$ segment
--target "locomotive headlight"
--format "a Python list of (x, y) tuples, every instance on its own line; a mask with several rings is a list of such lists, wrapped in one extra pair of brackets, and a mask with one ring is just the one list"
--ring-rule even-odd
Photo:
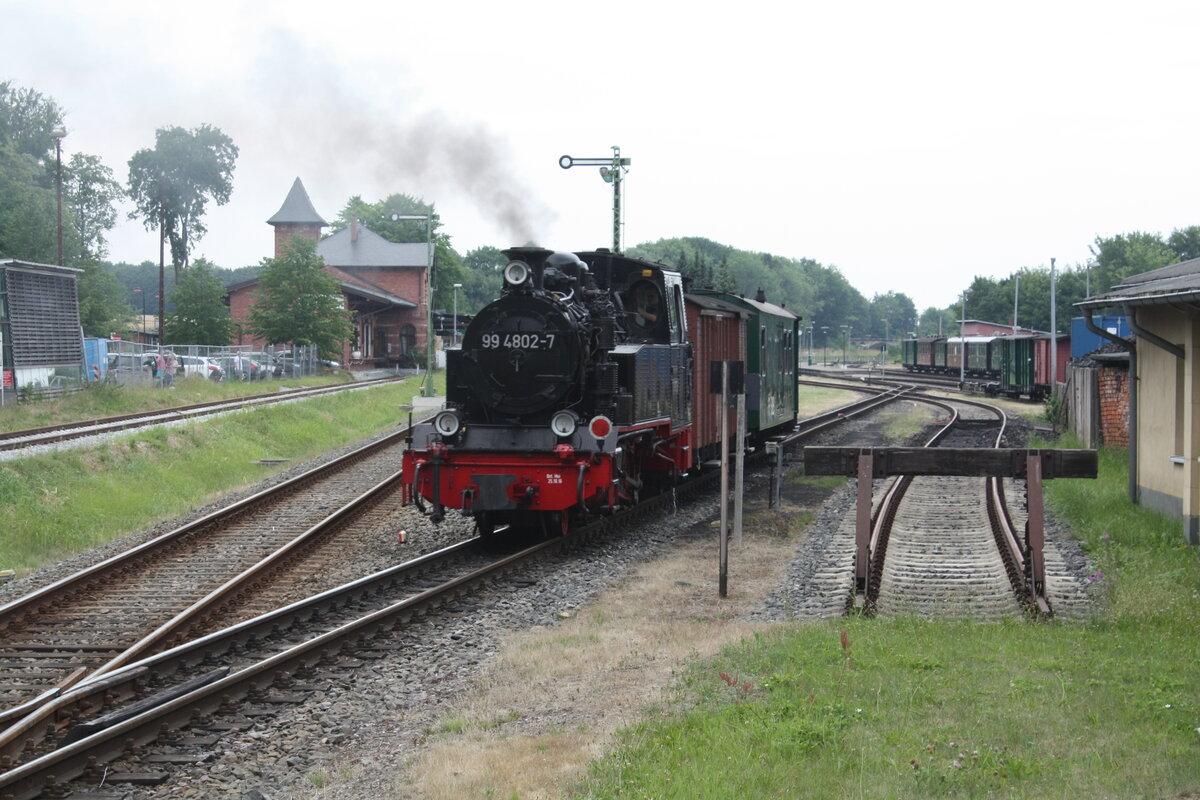
[(452, 437), (461, 429), (461, 422), (456, 412), (449, 410), (440, 412), (434, 419), (433, 424), (436, 431), (443, 437)]
[(556, 436), (563, 437), (570, 436), (575, 430), (579, 421), (577, 416), (571, 411), (563, 410), (554, 414), (550, 423), (550, 427), (552, 431)]
[(520, 261), (511, 261), (505, 268), (503, 273), (504, 279), (509, 286), (519, 286), (526, 282), (530, 273), (530, 269), (528, 265)]

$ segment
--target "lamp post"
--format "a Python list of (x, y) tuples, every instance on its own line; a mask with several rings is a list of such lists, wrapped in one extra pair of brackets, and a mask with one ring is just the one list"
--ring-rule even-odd
[(454, 283), (453, 286), (453, 340), (455, 345), (458, 345), (457, 316), (457, 296), (458, 290), (462, 288), (462, 283)]
[(847, 350), (851, 333), (851, 325), (842, 325), (841, 328), (845, 330), (845, 338), (843, 342), (843, 358), (842, 365), (844, 369), (847, 362)]
[(63, 266), (63, 241), (62, 218), (62, 181), (61, 158), (61, 143), (66, 134), (65, 128), (60, 124), (52, 130), (50, 135), (55, 140), (56, 156), (56, 194), (57, 216), (57, 265)]
[(146, 309), (146, 301), (145, 294), (140, 286), (137, 286), (133, 288), (134, 293), (141, 295), (142, 299), (142, 307), (141, 330), (143, 334), (143, 339), (145, 339), (145, 335), (146, 327), (145, 323)]
[(813, 352), (814, 343), (813, 339), (814, 329), (814, 325), (810, 324), (808, 331), (809, 335), (808, 348), (808, 367), (813, 365)]
[(427, 344), (426, 376), (422, 392), (423, 396), (430, 397), (434, 396), (433, 379), (433, 373), (435, 365), (433, 334), (433, 296), (435, 287), (434, 278), (434, 262), (432, 246), (432, 214), (416, 215), (408, 215), (392, 214), (393, 221), (406, 220), (416, 221), (421, 220), (426, 221), (427, 233), (427, 286), (426, 290), (427, 324), (426, 334)]
[(823, 366), (828, 366), (827, 357), (827, 347), (828, 343), (827, 332), (829, 330), (829, 326), (822, 326), (821, 329), (823, 332)]

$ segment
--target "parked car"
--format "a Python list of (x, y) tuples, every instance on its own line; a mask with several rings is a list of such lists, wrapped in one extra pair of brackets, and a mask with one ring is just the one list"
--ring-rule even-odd
[(264, 379), (270, 372), (260, 361), (243, 354), (220, 354), (211, 358), (218, 364), (224, 374), (224, 380), (234, 380), (251, 381)]
[(177, 356), (182, 377), (205, 377), (219, 382), (224, 376), (224, 372), (215, 360), (198, 356)]
[(151, 353), (113, 353), (108, 356), (108, 371), (118, 376), (131, 376), (141, 374), (148, 376), (153, 376), (155, 368), (155, 355)]

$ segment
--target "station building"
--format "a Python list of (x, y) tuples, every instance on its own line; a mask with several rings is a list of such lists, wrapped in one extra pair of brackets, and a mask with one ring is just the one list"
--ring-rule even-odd
[(1130, 400), (1129, 404), (1130, 498), (1142, 505), (1179, 518), (1186, 541), (1200, 545), (1200, 259), (1194, 259), (1126, 278), (1107, 292), (1092, 296), (1077, 305), (1090, 319), (1113, 309), (1123, 312), (1135, 338), (1132, 343), (1114, 335), (1105, 337), (1129, 350)]
[[(430, 273), (433, 245), (428, 243), (392, 243), (354, 220), (349, 227), (322, 239), (321, 230), (329, 225), (316, 211), (300, 179), (296, 179), (281, 208), (266, 222), (275, 228), (274, 257), (281, 257), (294, 236), (316, 242), (317, 253), (324, 258), (327, 272), (339, 282), (347, 310), (351, 310), (355, 337), (345, 346), (341, 363), (363, 367), (407, 367), (425, 363)], [(249, 316), (256, 297), (259, 282), (252, 280), (227, 287), (231, 318), (237, 327), (233, 345), (267, 345), (250, 332)]]

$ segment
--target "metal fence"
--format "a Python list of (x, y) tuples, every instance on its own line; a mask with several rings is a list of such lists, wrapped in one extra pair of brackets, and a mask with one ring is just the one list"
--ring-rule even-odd
[[(239, 346), (218, 347), (197, 345), (152, 346), (124, 340), (107, 340), (107, 352), (98, 379), (123, 385), (162, 385), (180, 380), (203, 379), (218, 381), (263, 381), (308, 376), (330, 371), (338, 367), (338, 363), (320, 359), (315, 346), (301, 346), (296, 348)], [(160, 355), (165, 362), (168, 354), (175, 356), (176, 372), (169, 377), (161, 367)], [(97, 370), (93, 369), (89, 379), (95, 379)]]

